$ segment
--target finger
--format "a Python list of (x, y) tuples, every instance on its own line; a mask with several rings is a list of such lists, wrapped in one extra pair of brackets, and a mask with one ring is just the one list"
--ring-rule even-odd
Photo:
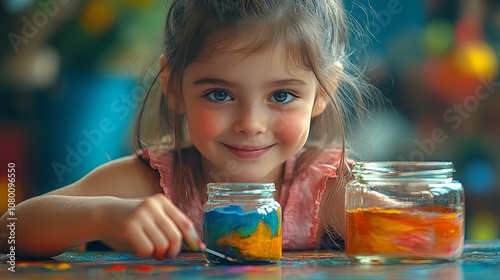
[(171, 229), (167, 234), (168, 238), (170, 242), (170, 246), (167, 250), (167, 255), (170, 257), (174, 257), (179, 254), (182, 248), (182, 242), (183, 238), (181, 233), (175, 225), (171, 227)]
[(156, 222), (150, 221), (152, 222), (147, 222), (144, 226), (145, 233), (151, 242), (153, 247), (153, 251), (151, 255), (152, 255), (157, 259), (164, 259), (167, 252), (170, 246), (170, 242), (168, 238), (164, 233), (162, 229), (158, 226)]
[(150, 257), (154, 250), (154, 247), (148, 236), (143, 230), (139, 230), (133, 234), (134, 235), (128, 238), (128, 239), (130, 243), (134, 249), (135, 254), (138, 256), (145, 257)]
[(183, 237), (182, 234), (175, 223), (173, 221), (166, 213), (165, 215), (156, 218), (156, 227), (160, 230), (162, 235), (168, 240), (168, 247), (165, 252), (167, 256), (172, 257), (178, 255), (182, 248), (182, 241)]
[[(175, 246), (182, 247), (182, 239), (184, 239), (188, 245), (192, 250), (197, 251), (201, 249), (204, 249), (204, 245), (201, 241), (191, 220), (170, 201), (166, 199), (164, 204), (164, 211), (174, 224), (176, 228), (180, 231), (181, 237), (178, 244), (176, 242)], [(172, 238), (176, 238), (174, 235)]]

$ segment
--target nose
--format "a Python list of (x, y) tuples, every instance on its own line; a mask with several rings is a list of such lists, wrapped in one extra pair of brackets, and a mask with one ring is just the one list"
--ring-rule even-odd
[(243, 133), (249, 136), (254, 136), (265, 133), (268, 128), (269, 117), (267, 111), (257, 104), (246, 104), (239, 107), (238, 114), (234, 122), (234, 130), (239, 133)]

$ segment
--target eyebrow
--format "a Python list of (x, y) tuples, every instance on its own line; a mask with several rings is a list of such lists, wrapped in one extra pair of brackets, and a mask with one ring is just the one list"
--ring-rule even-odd
[[(286, 79), (271, 81), (267, 83), (266, 82), (266, 86), (275, 87), (283, 86), (298, 85), (300, 86), (307, 85), (307, 82), (303, 81), (304, 80), (289, 78), (291, 79)], [(235, 86), (235, 84), (229, 81), (223, 80), (224, 79), (212, 78), (204, 78), (196, 80), (192, 83), (195, 85), (200, 85), (213, 84), (225, 86)]]

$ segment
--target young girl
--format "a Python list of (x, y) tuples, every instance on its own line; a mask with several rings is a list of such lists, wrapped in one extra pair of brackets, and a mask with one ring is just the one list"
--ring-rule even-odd
[[(181, 250), (184, 241), (193, 249), (203, 250), (206, 246), (200, 241), (202, 206), (207, 199), (206, 184), (210, 182), (273, 182), (277, 187), (276, 198), (283, 208), (283, 249), (309, 249), (317, 247), (327, 231), (335, 239), (342, 240), (345, 229), (343, 187), (348, 177), (345, 136), (347, 119), (361, 116), (370, 88), (357, 73), (348, 60), (348, 33), (345, 14), (340, 0), (267, 0), (257, 1), (173, 0), (166, 21), (163, 54), (160, 59), (160, 92), (149, 91), (141, 108), (136, 127), (138, 153), (101, 166), (77, 182), (41, 196), (32, 198), (17, 205), (16, 242), (16, 256), (46, 257), (52, 256), (89, 241), (100, 240), (114, 249), (133, 252), (140, 256), (153, 256), (159, 259), (176, 256)], [(2, 219), (2, 231), (6, 230), (7, 214)], [(0, 242), (3, 252), (9, 249), (7, 242)]]

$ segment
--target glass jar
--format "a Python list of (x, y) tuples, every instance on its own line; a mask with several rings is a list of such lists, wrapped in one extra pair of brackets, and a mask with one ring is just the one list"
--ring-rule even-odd
[(347, 184), (345, 201), (346, 205), (346, 254), (353, 259), (363, 263), (433, 262), (440, 261), (453, 261), (460, 257), (463, 251), (464, 237), (464, 191), (461, 183), (453, 179), (454, 168), (452, 162), (359, 162), (353, 164), (353, 171), (354, 179)]
[[(282, 257), (281, 206), (273, 197), (275, 190), (275, 185), (271, 183), (262, 184), (258, 183), (211, 183), (207, 185), (208, 198), (203, 211), (203, 226), (202, 239), (208, 248), (234, 258), (245, 261), (254, 262), (272, 262), (277, 261)], [(224, 260), (210, 254), (204, 253), (205, 259), (210, 263), (220, 263)]]

